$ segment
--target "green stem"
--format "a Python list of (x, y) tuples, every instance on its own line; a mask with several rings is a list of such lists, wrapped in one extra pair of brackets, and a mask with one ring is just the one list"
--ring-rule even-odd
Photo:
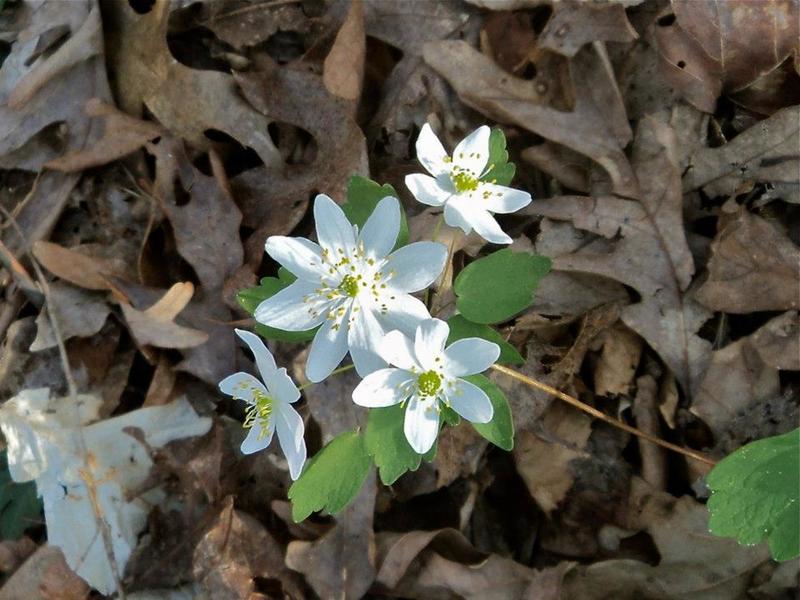
[[(331, 372), (330, 377), (353, 369), (355, 365), (351, 364), (336, 369)], [(315, 382), (307, 382), (297, 387), (301, 391), (315, 384)]]

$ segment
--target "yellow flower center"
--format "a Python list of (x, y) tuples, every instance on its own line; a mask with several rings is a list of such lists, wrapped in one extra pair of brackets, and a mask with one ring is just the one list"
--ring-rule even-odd
[(273, 409), (273, 399), (268, 396), (258, 389), (254, 393), (254, 403), (248, 406), (244, 423), (244, 428), (252, 428), (257, 421), (262, 428), (257, 439), (262, 439), (268, 435), (268, 430)]
[(479, 180), (467, 171), (461, 170), (452, 174), (451, 175), (451, 179), (456, 189), (459, 193), (470, 191), (474, 191), (478, 188)]
[(356, 277), (349, 275), (345, 275), (338, 287), (343, 293), (350, 297), (355, 297), (358, 293), (359, 287), (359, 283)]
[(441, 386), (441, 376), (432, 370), (424, 373), (419, 376), (417, 384), (419, 393), (424, 396), (432, 396), (437, 393)]

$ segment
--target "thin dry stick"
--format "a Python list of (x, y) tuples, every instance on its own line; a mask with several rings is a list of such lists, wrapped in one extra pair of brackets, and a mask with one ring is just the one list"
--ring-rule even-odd
[(543, 391), (602, 421), (657, 445), (714, 467), (715, 461), (700, 453), (668, 442), (642, 431), (608, 415), (553, 387), (529, 377), (510, 368), (495, 364), (491, 368), (525, 384)]

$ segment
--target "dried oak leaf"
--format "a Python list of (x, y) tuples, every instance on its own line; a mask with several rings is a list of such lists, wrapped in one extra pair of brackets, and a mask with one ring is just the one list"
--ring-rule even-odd
[(91, 290), (105, 290), (113, 288), (106, 276), (113, 275), (124, 275), (127, 269), (122, 259), (107, 259), (88, 255), (73, 248), (67, 248), (51, 242), (39, 241), (33, 244), (33, 254), (39, 263), (54, 275), (79, 287)]
[(584, 249), (554, 258), (554, 269), (590, 273), (614, 279), (632, 287), (641, 294), (641, 301), (623, 309), (621, 315), (623, 322), (640, 335), (656, 350), (675, 375), (686, 393), (690, 395), (696, 387), (708, 361), (710, 344), (695, 333), (711, 314), (687, 294), (695, 266), (684, 235), (680, 176), (675, 159), (675, 136), (670, 128), (650, 117), (640, 121), (634, 157), (642, 198), (640, 202), (612, 197), (599, 198), (568, 196), (538, 201), (530, 207), (531, 212), (554, 219), (570, 220), (578, 227), (609, 238), (619, 236), (608, 252), (593, 253)]
[(597, 41), (606, 41), (626, 43), (637, 39), (638, 35), (628, 20), (624, 8), (621, 4), (580, 2), (573, 0), (562, 0), (553, 4), (553, 12), (541, 34), (538, 44), (539, 48), (552, 51), (573, 58), (583, 45)]
[(517, 125), (593, 159), (605, 169), (611, 179), (615, 193), (625, 196), (638, 197), (639, 192), (636, 179), (623, 149), (631, 139), (631, 132), (609, 60), (602, 47), (596, 46), (582, 50), (570, 61), (570, 74), (575, 97), (573, 110), (566, 112), (541, 104), (541, 92), (536, 89), (537, 84), (508, 74), (490, 59), (463, 41), (444, 41), (425, 44), (424, 59), (453, 86), (461, 99), (469, 106), (498, 121)]
[(30, 351), (35, 352), (55, 347), (58, 343), (50, 319), (55, 318), (63, 341), (76, 337), (91, 337), (100, 331), (110, 311), (110, 307), (101, 295), (92, 293), (62, 282), (55, 281), (49, 284), (49, 290), (46, 307), (42, 310), (37, 318), (37, 336), (31, 345)]
[(366, 52), (366, 38), (364, 28), (364, 9), (362, 0), (352, 0), (346, 17), (323, 64), (323, 83), (330, 93), (346, 100), (357, 101), (361, 94), (364, 72), (364, 63)]
[(739, 314), (759, 311), (800, 309), (800, 268), (800, 249), (781, 231), (768, 221), (741, 208), (732, 218), (722, 220), (724, 224), (712, 243), (712, 255), (708, 264), (709, 277), (697, 291), (696, 300), (713, 310)]

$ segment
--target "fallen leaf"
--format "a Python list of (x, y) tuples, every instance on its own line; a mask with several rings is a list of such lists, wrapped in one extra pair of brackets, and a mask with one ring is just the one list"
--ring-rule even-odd
[[(658, 385), (652, 375), (646, 374), (636, 379), (636, 395), (633, 402), (632, 410), (636, 423), (637, 428), (654, 437), (662, 439), (658, 407)], [(654, 490), (666, 491), (668, 473), (665, 450), (649, 441), (637, 438), (642, 465), (641, 470), (642, 479), (648, 483)]]
[(120, 260), (95, 257), (73, 249), (66, 248), (52, 242), (38, 241), (33, 244), (33, 255), (51, 273), (79, 287), (91, 290), (105, 290), (110, 289), (107, 275), (122, 275), (126, 273), (126, 265)]
[(474, 428), (465, 423), (458, 426), (445, 428), (438, 437), (434, 463), (437, 473), (436, 488), (448, 486), (461, 477), (470, 477), (477, 471), (480, 461), (489, 443), (477, 433)]
[(68, 566), (60, 549), (55, 546), (46, 544), (39, 547), (5, 583), (0, 590), (0, 600), (17, 600), (23, 598), (34, 598), (68, 600), (83, 600), (90, 594), (90, 589), (83, 580), (74, 573)]
[(542, 32), (538, 44), (540, 49), (550, 50), (568, 57), (574, 57), (584, 44), (601, 41), (625, 43), (635, 40), (638, 36), (628, 20), (624, 8), (621, 4), (610, 3), (596, 4), (566, 0), (553, 3), (554, 11)]
[(323, 64), (323, 83), (330, 93), (346, 100), (355, 101), (360, 97), (362, 88), (364, 72), (364, 63), (366, 51), (366, 41), (364, 29), (364, 8), (361, 0), (352, 0), (346, 17)]
[(51, 317), (56, 320), (62, 342), (74, 337), (87, 337), (92, 336), (100, 331), (111, 309), (104, 299), (97, 294), (92, 293), (62, 282), (54, 282), (49, 284), (46, 308), (41, 311), (36, 321), (38, 330), (36, 338), (29, 348), (32, 353), (55, 347), (57, 343), (57, 338), (51, 324)]
[(594, 372), (594, 389), (596, 394), (600, 396), (609, 395), (623, 395), (629, 393), (642, 353), (642, 342), (640, 337), (623, 325), (618, 324), (602, 334), (602, 350)]

